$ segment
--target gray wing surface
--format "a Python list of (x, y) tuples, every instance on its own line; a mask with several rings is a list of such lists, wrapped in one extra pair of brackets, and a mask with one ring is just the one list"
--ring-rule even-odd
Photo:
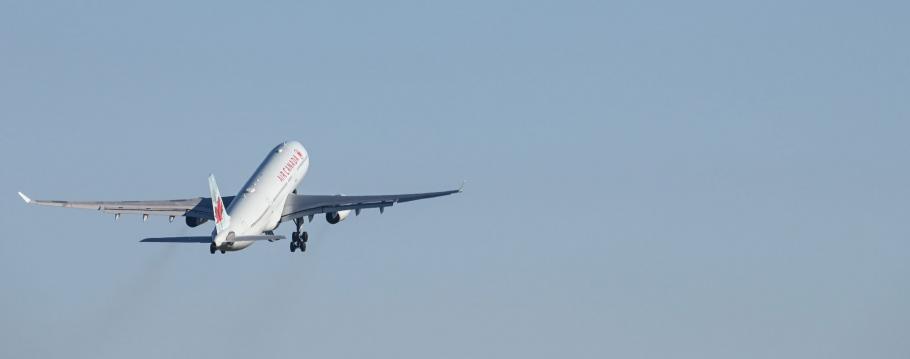
[(334, 195), (308, 195), (290, 194), (286, 200), (282, 216), (282, 221), (295, 219), (318, 214), (347, 210), (357, 210), (372, 208), (380, 208), (381, 210), (394, 204), (449, 195), (462, 192), (462, 188), (452, 190), (436, 192), (405, 194), (356, 196)]
[[(20, 192), (19, 194), (26, 203), (36, 205), (99, 210), (106, 213), (121, 214), (141, 214), (196, 217), (212, 220), (214, 216), (210, 198), (204, 197), (199, 197), (187, 199), (140, 201), (73, 201), (51, 200), (33, 200)], [(230, 204), (234, 197), (222, 197), (226, 206)]]

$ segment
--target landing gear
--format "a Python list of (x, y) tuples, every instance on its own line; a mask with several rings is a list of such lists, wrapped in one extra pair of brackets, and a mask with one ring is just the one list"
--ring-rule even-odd
[(302, 253), (306, 251), (306, 243), (308, 240), (308, 233), (305, 231), (301, 231), (303, 223), (303, 218), (299, 218), (294, 220), (297, 230), (292, 233), (290, 245), (290, 251), (294, 253), (296, 249), (300, 249)]
[(290, 242), (290, 251), (295, 253), (296, 249), (300, 248), (302, 249), (300, 245), (300, 239), (297, 231), (292, 233), (292, 238)]
[(303, 253), (306, 249), (306, 243), (308, 240), (308, 233), (304, 231), (305, 232), (292, 232), (292, 238), (290, 244), (290, 251), (293, 252), (297, 249), (300, 249)]
[(213, 241), (210, 245), (209, 249), (211, 254), (215, 254), (218, 250), (219, 251), (223, 254), (226, 253), (226, 250), (222, 248), (218, 248), (218, 245), (217, 247)]

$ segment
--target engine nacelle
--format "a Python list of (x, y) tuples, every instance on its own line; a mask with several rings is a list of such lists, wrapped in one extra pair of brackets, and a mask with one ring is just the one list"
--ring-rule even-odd
[(351, 210), (345, 210), (341, 211), (335, 212), (330, 212), (326, 213), (326, 219), (328, 223), (332, 224), (336, 224), (341, 221), (347, 218), (351, 212)]
[(196, 217), (186, 216), (185, 218), (186, 224), (190, 227), (196, 227), (208, 221), (208, 219)]

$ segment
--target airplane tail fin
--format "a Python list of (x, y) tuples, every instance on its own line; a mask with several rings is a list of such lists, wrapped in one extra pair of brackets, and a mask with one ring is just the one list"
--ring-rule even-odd
[(230, 222), (230, 216), (228, 215), (218, 188), (213, 174), (210, 174), (209, 178), (208, 178), (215, 223), (216, 225), (216, 232), (219, 233), (225, 228), (227, 228)]

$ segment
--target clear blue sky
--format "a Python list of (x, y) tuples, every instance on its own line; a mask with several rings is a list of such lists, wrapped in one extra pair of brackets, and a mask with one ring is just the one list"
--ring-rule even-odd
[[(0, 256), (0, 357), (48, 357), (593, 358), (910, 358), (910, 169), (910, 60), (908, 4), (900, 1), (548, 1), (233, 2), (5, 1), (0, 6), (0, 153), (3, 161)], [(306, 255), (288, 253), (287, 243), (261, 244), (231, 255), (210, 255), (206, 247), (138, 244), (142, 237), (208, 233), (157, 217), (144, 224), (135, 215), (114, 220), (97, 212), (25, 206), (14, 193), (19, 189), (39, 199), (165, 199), (207, 195), (206, 174), (215, 173), (224, 192), (235, 192), (272, 146), (290, 138), (305, 143), (313, 159), (301, 192), (365, 194), (446, 189), (470, 181), (462, 195), (395, 206), (382, 215), (374, 210), (332, 227), (322, 220), (309, 226), (311, 242)]]

